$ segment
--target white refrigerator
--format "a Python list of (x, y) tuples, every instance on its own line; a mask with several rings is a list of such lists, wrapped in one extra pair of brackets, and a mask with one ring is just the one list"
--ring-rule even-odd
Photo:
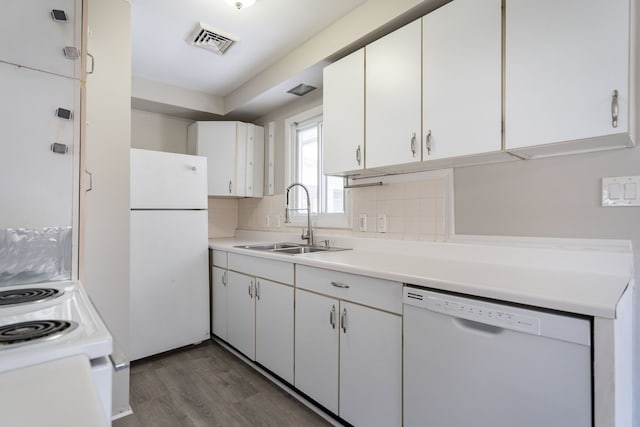
[(138, 149), (131, 149), (131, 206), (130, 341), (131, 361), (199, 342), (209, 339), (208, 230), (207, 191), (207, 163), (204, 157)]

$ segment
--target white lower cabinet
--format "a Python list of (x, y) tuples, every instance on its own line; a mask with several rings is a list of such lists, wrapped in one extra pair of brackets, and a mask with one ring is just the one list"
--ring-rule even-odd
[(255, 279), (251, 276), (249, 276), (232, 271), (228, 271), (227, 276), (227, 320), (228, 342), (239, 351), (249, 358), (255, 360), (255, 306), (254, 302), (255, 288)]
[(255, 282), (256, 299), (255, 304), (255, 360), (288, 382), (293, 383), (294, 292), (293, 287), (267, 280), (258, 278)]
[[(402, 289), (399, 283), (302, 266), (298, 266), (296, 286), (295, 335), (295, 386), (308, 396), (353, 425), (360, 426), (401, 426), (402, 412), (402, 316), (345, 300), (360, 296), (364, 289), (369, 288), (374, 296), (389, 293), (390, 299), (382, 309), (393, 309), (398, 306), (398, 296)], [(357, 302), (376, 303), (377, 297), (364, 296), (362, 301), (356, 298)], [(300, 289), (306, 287), (332, 295), (327, 296)], [(328, 286), (322, 290), (322, 283)]]
[(211, 330), (213, 334), (224, 340), (228, 340), (227, 325), (227, 269), (215, 266), (212, 269), (212, 299)]
[[(282, 262), (230, 253), (227, 260), (227, 252), (213, 250), (212, 280), (212, 333), (227, 342), (250, 359), (255, 361), (289, 383), (293, 383), (294, 296), (293, 279), (293, 265), (288, 262)], [(282, 283), (267, 279), (262, 276), (287, 282)], [(243, 272), (235, 271), (242, 268)]]

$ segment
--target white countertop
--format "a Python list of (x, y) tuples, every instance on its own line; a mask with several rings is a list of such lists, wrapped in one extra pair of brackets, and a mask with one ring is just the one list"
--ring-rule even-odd
[(585, 249), (573, 239), (563, 246), (559, 239), (535, 239), (535, 245), (495, 243), (446, 243), (395, 241), (378, 239), (336, 239), (335, 246), (355, 248), (347, 251), (313, 253), (301, 255), (286, 255), (234, 247), (240, 245), (269, 242), (298, 241), (283, 233), (262, 233), (242, 232), (235, 238), (213, 239), (209, 240), (211, 248), (253, 256), (288, 261), (294, 263), (397, 281), (426, 287), (567, 312), (606, 318), (615, 318), (616, 305), (631, 280), (632, 252), (626, 241), (607, 241), (601, 246), (598, 241), (585, 241), (592, 247)]

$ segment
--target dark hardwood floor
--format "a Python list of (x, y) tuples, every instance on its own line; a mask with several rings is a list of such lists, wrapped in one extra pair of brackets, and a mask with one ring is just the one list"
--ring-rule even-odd
[(151, 426), (155, 427), (226, 426), (329, 426), (327, 422), (241, 361), (217, 343), (209, 341), (195, 347), (133, 363), (131, 369), (130, 401), (135, 414), (114, 421), (113, 427), (128, 427)]

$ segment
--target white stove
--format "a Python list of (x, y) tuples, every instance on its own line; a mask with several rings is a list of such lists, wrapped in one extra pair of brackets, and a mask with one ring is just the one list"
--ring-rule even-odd
[(91, 361), (91, 374), (96, 385), (107, 420), (111, 418), (111, 380), (112, 370), (109, 357), (113, 349), (112, 337), (93, 306), (81, 284), (76, 281), (63, 281), (4, 287), (0, 287), (0, 374), (18, 369), (79, 355), (84, 355)]

